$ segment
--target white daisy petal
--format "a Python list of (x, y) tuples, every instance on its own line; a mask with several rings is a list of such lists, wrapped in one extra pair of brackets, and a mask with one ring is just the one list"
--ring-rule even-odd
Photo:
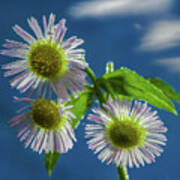
[(30, 44), (34, 43), (35, 41), (35, 39), (28, 33), (19, 26), (17, 25), (16, 24), (13, 28), (14, 31), (22, 38), (27, 42)]

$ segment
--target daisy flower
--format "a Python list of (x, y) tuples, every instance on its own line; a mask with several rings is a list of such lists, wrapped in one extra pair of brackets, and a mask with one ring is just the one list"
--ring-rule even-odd
[(84, 42), (82, 39), (78, 39), (75, 35), (66, 40), (63, 40), (67, 29), (65, 25), (66, 21), (65, 19), (61, 19), (56, 25), (55, 22), (55, 14), (50, 14), (48, 22), (45, 16), (43, 16), (43, 32), (37, 20), (33, 17), (27, 20), (30, 27), (34, 33), (36, 37), (34, 37), (17, 25), (14, 26), (13, 29), (17, 35), (18, 35), (25, 41), (24, 43), (6, 39), (6, 43), (2, 45), (7, 49), (2, 50), (1, 53), (3, 55), (10, 56), (18, 59), (19, 60), (3, 65), (2, 68), (7, 70), (4, 75), (6, 77), (16, 75), (16, 77), (10, 81), (11, 86), (15, 87), (23, 93), (24, 92), (31, 88), (30, 94), (37, 88), (39, 89), (38, 94), (41, 94), (41, 90), (43, 85), (45, 90), (49, 89), (49, 93), (53, 89), (60, 99), (65, 100), (69, 100), (69, 91), (75, 95), (79, 92), (83, 90), (83, 87), (86, 82), (86, 75), (83, 69), (89, 65), (84, 61), (83, 62), (85, 50), (76, 48)]
[(163, 122), (159, 120), (156, 111), (151, 111), (151, 108), (147, 106), (147, 103), (143, 103), (135, 101), (133, 107), (131, 102), (126, 101), (125, 99), (123, 103), (121, 103), (118, 98), (113, 101), (109, 97), (107, 104), (103, 104), (104, 110), (98, 108), (94, 108), (93, 111), (96, 114), (91, 114), (88, 116), (88, 120), (94, 123), (86, 125), (86, 138), (92, 138), (86, 142), (90, 149), (94, 150), (95, 154), (99, 152), (98, 159), (109, 164), (112, 162), (121, 167), (126, 166), (132, 167), (134, 166), (139, 167), (140, 165), (144, 166), (145, 162), (150, 163), (155, 161), (155, 156), (160, 156), (160, 154), (163, 150), (161, 145), (165, 145), (166, 137), (162, 134), (167, 131), (167, 128), (163, 126)]
[[(17, 137), (21, 139), (19, 140), (24, 142), (26, 149), (28, 146), (34, 151), (41, 153), (44, 151), (46, 152), (57, 152), (64, 153), (73, 147), (73, 140), (76, 141), (75, 135), (71, 126), (71, 119), (76, 117), (69, 110), (73, 106), (64, 106), (47, 99), (39, 97), (38, 99), (34, 100), (26, 97), (24, 98), (17, 98), (16, 96), (15, 100), (19, 102), (25, 102), (30, 105), (24, 107), (16, 112), (21, 114), (15, 117), (10, 120), (11, 127), (21, 126), (17, 133)], [(28, 108), (31, 111), (27, 111)], [(26, 112), (22, 111), (26, 110)]]

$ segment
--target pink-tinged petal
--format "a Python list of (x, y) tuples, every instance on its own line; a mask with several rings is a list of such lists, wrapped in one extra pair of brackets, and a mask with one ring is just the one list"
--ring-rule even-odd
[(87, 118), (88, 120), (94, 122), (98, 123), (103, 124), (107, 121), (105, 120), (102, 118), (101, 118), (98, 116), (91, 114), (89, 114)]
[(114, 153), (114, 161), (118, 166), (120, 164), (120, 160), (122, 151), (120, 150), (115, 150)]
[(68, 105), (64, 107), (63, 106), (63, 110), (68, 110), (74, 107), (72, 106), (74, 105)]
[(55, 152), (59, 152), (60, 153), (61, 152), (60, 148), (61, 144), (60, 145), (59, 137), (56, 131), (54, 133), (54, 143), (55, 147), (53, 148), (55, 148)]
[(140, 107), (141, 103), (137, 101), (136, 102), (135, 100), (134, 105), (132, 109), (131, 116), (136, 116), (139, 112), (141, 110)]
[(13, 69), (17, 68), (22, 65), (25, 65), (26, 64), (26, 60), (18, 60), (20, 61), (16, 61), (6, 64), (2, 65), (2, 69)]
[(53, 152), (54, 152), (54, 135), (52, 134), (55, 134), (51, 131), (49, 135), (49, 143), (50, 151)]
[(21, 142), (27, 139), (31, 132), (31, 129), (33, 128), (31, 128), (25, 132), (20, 139), (20, 143)]
[(144, 156), (143, 155), (144, 160), (148, 163), (150, 163), (156, 160), (155, 159), (155, 158), (153, 154), (151, 153), (146, 149), (142, 147), (140, 149), (142, 153)]
[(58, 96), (60, 99), (65, 100), (65, 101), (69, 99), (69, 96), (67, 92), (63, 86), (63, 83), (58, 81), (56, 82), (54, 82), (52, 88), (53, 86), (53, 88), (55, 92)]
[(26, 106), (25, 106), (21, 108), (17, 111), (16, 112), (16, 113), (20, 113), (31, 106), (28, 106), (30, 105)]
[(22, 98), (21, 98), (14, 96), (14, 100), (18, 102), (24, 102), (33, 103), (34, 100), (31, 99), (26, 97)]
[(24, 143), (26, 149), (28, 146), (29, 146), (35, 136), (37, 132), (37, 129), (31, 128), (30, 132), (27, 137)]
[(147, 137), (146, 135), (146, 138), (150, 138), (148, 137), (156, 139), (163, 141), (167, 141), (167, 139), (165, 135), (157, 133), (149, 133)]
[(19, 120), (19, 119), (23, 119), (27, 117), (26, 116), (30, 113), (24, 113), (22, 114), (14, 117), (10, 120), (8, 121), (11, 122), (15, 122)]
[(67, 31), (67, 28), (65, 27), (63, 27), (56, 41), (58, 43), (62, 43), (64, 37)]
[(50, 132), (47, 132), (48, 136), (45, 150), (47, 154), (48, 153), (50, 152)]
[(108, 149), (109, 148), (105, 148), (105, 150), (104, 148), (98, 156), (98, 160), (99, 159), (103, 162), (108, 158), (109, 158), (110, 153)]
[(37, 38), (40, 39), (38, 38), (43, 38), (42, 30), (41, 29), (37, 20), (33, 17), (31, 17), (31, 18), (27, 20), (29, 25), (34, 32)]
[(73, 146), (73, 142), (68, 133), (65, 127), (63, 127), (62, 130), (64, 132), (64, 136), (66, 140), (67, 152), (70, 148), (71, 150)]
[[(35, 148), (34, 146), (34, 151), (39, 152), (41, 147), (42, 143), (43, 145), (43, 139), (44, 141), (45, 134), (44, 130), (41, 130), (38, 140), (38, 143), (37, 141)], [(39, 154), (40, 154), (41, 153), (39, 153)]]
[(125, 151), (122, 151), (119, 155), (118, 159), (117, 159), (116, 163), (119, 167), (119, 165), (122, 166), (124, 158)]
[(30, 127), (32, 122), (31, 121), (29, 122), (24, 125), (17, 131), (16, 136), (19, 137)]
[(72, 117), (74, 119), (77, 117), (70, 111), (66, 111), (66, 112), (67, 119), (68, 117), (71, 121)]
[(34, 75), (30, 73), (29, 76), (28, 76), (20, 82), (18, 86), (17, 85), (17, 89), (19, 89), (21, 93), (22, 93), (29, 89), (33, 84), (36, 80), (36, 76), (35, 78)]
[(146, 142), (145, 145), (146, 146), (149, 148), (154, 149), (154, 150), (159, 152), (163, 152), (163, 148), (162, 148), (158, 145), (156, 143), (150, 142)]
[(149, 127), (149, 128), (146, 129), (151, 133), (163, 133), (167, 132), (167, 128), (165, 127), (156, 127), (158, 128), (154, 127), (153, 128)]
[[(12, 119), (11, 122), (12, 120), (12, 124), (10, 126), (11, 128), (15, 127), (24, 122), (30, 118), (30, 114), (29, 113), (25, 113), (22, 117), (20, 117), (16, 120)], [(16, 116), (16, 118), (17, 118), (17, 117)], [(13, 122), (13, 120), (14, 120), (14, 121)]]
[(52, 12), (49, 17), (48, 29), (47, 33), (50, 35), (52, 35), (52, 29), (54, 25), (55, 20), (55, 16)]
[(149, 120), (149, 122), (145, 124), (143, 124), (144, 129), (145, 128), (150, 128), (148, 127), (153, 128), (159, 127), (165, 124), (163, 122), (159, 120), (153, 121)]
[(77, 47), (78, 46), (79, 46), (84, 43), (84, 40), (82, 39), (77, 39), (76, 41), (72, 43), (70, 48), (68, 49), (73, 49)]
[(67, 80), (68, 81), (63, 81), (65, 82), (64, 85), (66, 88), (68, 90), (72, 93), (75, 98), (79, 97), (78, 96), (77, 94), (78, 92), (78, 88), (76, 92), (76, 86), (74, 86), (72, 82)]
[(88, 130), (86, 131), (91, 130), (103, 130), (105, 128), (103, 126), (99, 125), (91, 124), (87, 124), (85, 128), (85, 130)]
[(129, 151), (128, 156), (128, 165), (131, 169), (134, 165), (132, 155), (132, 151)]
[(136, 167), (139, 168), (139, 166), (138, 159), (137, 159), (135, 150), (131, 150), (132, 154), (131, 155), (132, 160)]
[(17, 25), (16, 24), (13, 28), (14, 31), (23, 39), (30, 44), (34, 43), (36, 40), (28, 33), (19, 26)]
[(62, 44), (62, 48), (65, 49), (69, 49), (71, 47), (72, 43), (76, 42), (77, 38), (77, 36), (73, 36), (69, 38), (64, 42)]
[(48, 136), (48, 133), (46, 131), (44, 134), (44, 138), (42, 140), (42, 144), (40, 145), (39, 154), (41, 154), (43, 150), (47, 149), (46, 148)]
[[(85, 72), (73, 67), (70, 67), (70, 71), (69, 72), (71, 75), (74, 75), (72, 77), (74, 77), (74, 76), (79, 78), (78, 79), (81, 79), (82, 82), (82, 79), (85, 79), (87, 77), (87, 74)], [(76, 76), (75, 76), (76, 75)]]
[(75, 135), (74, 136), (74, 131), (72, 129), (71, 125), (68, 123), (66, 123), (66, 128), (67, 132), (72, 139), (76, 142), (77, 141)]
[(61, 153), (63, 153), (67, 152), (66, 142), (66, 138), (65, 140), (64, 135), (62, 131), (60, 131), (59, 135), (61, 139), (62, 149)]
[(85, 50), (80, 48), (76, 49), (71, 49), (67, 51), (67, 53), (74, 54), (85, 54)]
[(143, 166), (145, 165), (144, 162), (142, 152), (137, 148), (136, 150), (135, 148), (134, 154), (138, 162)]
[(71, 50), (69, 49), (74, 49), (75, 48), (85, 42), (81, 39), (79, 39), (75, 36), (73, 36), (71, 37), (64, 42), (63, 41), (62, 48), (66, 50), (68, 49)]
[(99, 140), (93, 143), (89, 144), (88, 148), (94, 150), (95, 155), (96, 154), (101, 151), (101, 150), (107, 146), (107, 144), (105, 140)]
[(63, 152), (65, 152), (65, 147), (61, 134), (60, 130), (59, 132), (58, 130), (57, 135), (59, 139), (60, 145), (60, 150), (61, 154)]
[(30, 72), (27, 77), (23, 79), (19, 85), (18, 84), (17, 89), (19, 89), (25, 86), (28, 82), (34, 78), (33, 73)]
[(47, 22), (46, 16), (44, 16), (42, 17), (43, 21), (43, 25), (44, 31), (44, 36), (48, 35), (47, 34), (48, 27)]
[(107, 122), (112, 121), (111, 117), (109, 117), (109, 116), (106, 112), (99, 108), (93, 108), (92, 111), (97, 114), (102, 118), (106, 118), (105, 119)]
[(66, 140), (67, 152), (70, 148), (71, 150), (73, 146), (73, 142), (68, 133), (69, 132), (67, 132), (65, 127), (64, 127), (61, 129), (65, 132), (64, 133)]
[(166, 144), (165, 142), (157, 139), (148, 138), (146, 141), (149, 142), (162, 145), (163, 146), (167, 145)]
[(9, 81), (11, 86), (14, 87), (15, 87), (25, 78), (29, 75), (30, 71), (26, 70), (28, 71), (23, 72), (14, 78)]
[(128, 157), (129, 153), (126, 151), (124, 151), (124, 155), (122, 157), (122, 162), (121, 160), (122, 165), (126, 167), (128, 162)]
[(22, 48), (29, 49), (29, 45), (24, 43), (12, 40), (6, 39), (5, 41), (8, 43), (4, 44), (3, 43), (3, 47), (10, 48)]
[(12, 57), (23, 58), (23, 59), (26, 58), (28, 51), (24, 49), (12, 49), (8, 50), (4, 50), (0, 51), (0, 54)]
[(147, 103), (143, 103), (145, 104), (141, 104), (141, 109), (137, 115), (136, 114), (136, 119), (138, 119), (138, 118), (143, 116), (144, 114), (145, 112), (146, 114), (147, 108)]
[(31, 81), (30, 79), (28, 83), (27, 81), (27, 85), (26, 83), (23, 87), (19, 88), (19, 89), (21, 93), (25, 92), (31, 87), (32, 87), (36, 80), (36, 78), (32, 78)]
[(34, 139), (31, 144), (31, 147), (30, 148), (34, 150), (32, 151), (36, 151), (36, 149), (40, 142), (39, 142), (43, 134), (41, 133), (41, 129), (39, 129), (37, 133), (34, 138)]
[(27, 69), (27, 67), (25, 66), (21, 66), (23, 67), (20, 67), (16, 69), (11, 70), (4, 73), (4, 77), (6, 77), (14, 75), (19, 73)]
[(75, 54), (67, 53), (67, 56), (66, 54), (68, 61), (71, 60), (80, 60), (85, 58), (85, 55), (83, 54)]
[(35, 89), (36, 89), (41, 81), (40, 79), (36, 79), (36, 81), (32, 88)]
[(87, 131), (85, 137), (86, 138), (94, 137), (98, 136), (99, 132), (100, 131)]
[(55, 41), (57, 42), (61, 42), (63, 39), (67, 29), (65, 26), (66, 20), (65, 19), (61, 19), (57, 25), (57, 27), (55, 33)]
[(66, 88), (71, 88), (76, 90), (77, 92), (79, 91), (83, 91), (84, 89), (84, 85), (86, 82), (86, 80), (82, 79), (84, 77), (81, 77), (77, 74), (73, 73), (69, 71), (70, 72), (68, 72), (62, 77), (63, 83), (64, 81), (64, 86), (68, 87)]
[(76, 66), (82, 69), (86, 69), (84, 68), (88, 67), (88, 63), (78, 60), (68, 60), (69, 64)]
[[(120, 113), (119, 115), (119, 112), (117, 108), (112, 104), (109, 102), (108, 101), (108, 105), (104, 104), (103, 103), (103, 107), (109, 111), (114, 118), (115, 118), (121, 115)], [(114, 106), (114, 107), (113, 108), (113, 106)]]

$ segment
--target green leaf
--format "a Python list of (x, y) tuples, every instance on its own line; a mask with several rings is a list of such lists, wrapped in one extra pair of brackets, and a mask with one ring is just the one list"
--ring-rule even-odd
[(98, 84), (106, 91), (107, 91), (115, 96), (118, 95), (122, 95), (125, 97), (127, 97), (140, 100), (145, 101), (157, 107), (175, 113), (173, 114), (177, 114), (173, 104), (165, 94), (159, 88), (154, 85), (149, 81), (140, 76), (135, 72), (126, 68), (121, 68), (113, 72), (106, 74), (99, 78), (98, 79)]
[[(73, 105), (72, 109), (71, 107), (71, 112), (77, 117), (73, 119), (72, 120), (72, 125), (73, 129), (76, 128), (76, 127), (81, 119), (82, 119), (89, 107), (92, 105), (94, 96), (94, 89), (90, 87), (86, 87), (85, 91), (80, 94), (77, 98), (74, 98), (72, 95), (72, 100), (67, 103), (67, 105)], [(45, 154), (45, 166), (47, 171), (50, 177), (51, 175), (53, 170), (56, 164), (57, 163), (60, 156), (60, 153), (54, 152), (55, 153), (50, 152)]]
[(94, 97), (94, 89), (89, 87), (87, 87), (86, 90), (79, 95), (78, 98), (73, 98), (70, 102), (66, 103), (69, 105), (73, 105), (72, 109), (71, 107), (71, 112), (77, 117), (73, 119), (72, 120), (72, 127), (75, 128), (76, 128), (76, 127), (79, 123), (79, 122), (84, 116), (91, 105), (92, 105)]
[(175, 89), (174, 89), (164, 81), (158, 78), (147, 78), (150, 82), (163, 91), (163, 92), (166, 96), (172, 100), (177, 101), (175, 102), (180, 102), (180, 93), (176, 92)]
[(45, 164), (45, 166), (49, 176), (51, 176), (52, 172), (52, 171), (54, 168), (56, 164), (57, 163), (60, 156), (60, 153), (54, 152), (50, 152), (45, 154), (45, 160), (44, 158)]

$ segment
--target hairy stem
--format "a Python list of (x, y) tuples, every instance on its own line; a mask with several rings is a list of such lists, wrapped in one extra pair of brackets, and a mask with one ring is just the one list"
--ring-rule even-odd
[(119, 178), (119, 180), (129, 180), (128, 171), (127, 173), (127, 168), (125, 167), (119, 167), (121, 166), (117, 167), (118, 174)]
[(97, 97), (100, 103), (100, 104), (102, 108), (102, 104), (105, 103), (105, 100), (100, 88), (99, 88), (98, 84), (96, 80), (96, 77), (93, 71), (92, 71), (89, 67), (85, 69), (86, 74), (87, 73), (91, 80), (94, 85), (95, 90), (96, 94)]

